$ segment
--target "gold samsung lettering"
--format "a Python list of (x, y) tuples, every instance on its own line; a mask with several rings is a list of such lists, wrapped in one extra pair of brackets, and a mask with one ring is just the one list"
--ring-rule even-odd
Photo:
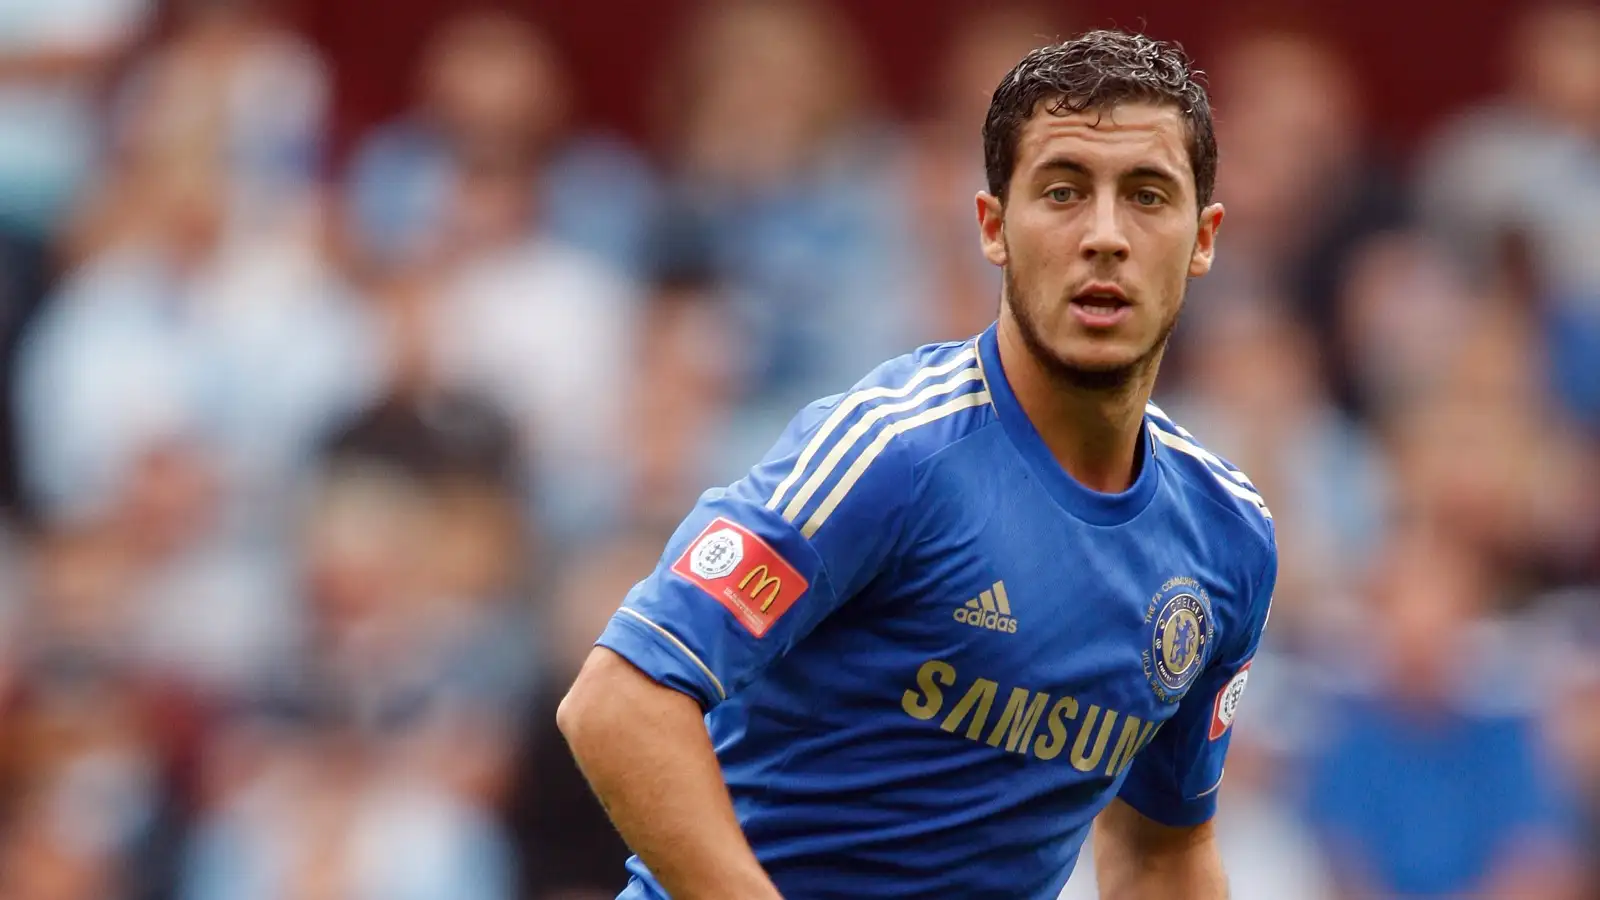
[(1131, 760), (1140, 736), (1140, 720), (1132, 716), (1126, 716), (1122, 729), (1106, 767), (1105, 774), (1109, 776), (1115, 776), (1119, 771), (1121, 767)]
[(953, 733), (969, 713), (973, 714), (965, 734), (969, 739), (978, 740), (980, 736), (998, 689), (998, 683), (987, 679), (980, 678), (975, 680), (961, 700), (941, 724), (941, 729)]
[(1020, 744), (1021, 752), (1026, 753), (1028, 745), (1050, 699), (1047, 693), (1034, 693), (1030, 702), (1030, 691), (1023, 688), (1013, 688), (1001, 717), (986, 742), (991, 746), (999, 747), (1003, 734), (1007, 752), (1017, 752)]
[(1078, 711), (1078, 704), (1075, 698), (1063, 695), (1056, 703), (1047, 718), (1048, 736), (1041, 735), (1035, 743), (1035, 756), (1042, 760), (1054, 759), (1066, 746), (1068, 739), (1066, 722), (1076, 718)]
[(902, 709), (914, 718), (925, 721), (934, 717), (942, 707), (943, 697), (941, 686), (948, 687), (954, 685), (956, 673), (954, 667), (940, 660), (928, 660), (917, 670), (917, 690), (907, 690), (902, 697)]
[[(975, 678), (940, 722), (940, 729), (992, 747), (1051, 761), (1066, 752), (1071, 764), (1080, 771), (1114, 778), (1125, 772), (1140, 751), (1151, 742), (1161, 725), (1092, 704), (1083, 709), (1073, 696), (1052, 697), (1049, 693), (1018, 687), (1010, 687), (1005, 706), (990, 729), (989, 716), (1001, 687), (995, 680)], [(909, 716), (920, 721), (931, 721), (944, 711), (946, 690), (957, 686), (958, 674), (954, 666), (942, 660), (927, 660), (916, 670), (914, 687), (903, 692), (900, 706)], [(1077, 722), (1076, 731), (1067, 723)]]
[[(1087, 712), (1082, 726), (1079, 731), (1070, 756), (1073, 766), (1081, 771), (1088, 772), (1097, 768), (1103, 756), (1109, 737), (1110, 730), (1118, 715), (1116, 711), (1107, 709), (1096, 734), (1096, 719), (1102, 711), (1098, 705), (1091, 705)], [(1093, 751), (1087, 756), (1084, 752), (1091, 736), (1095, 734)]]

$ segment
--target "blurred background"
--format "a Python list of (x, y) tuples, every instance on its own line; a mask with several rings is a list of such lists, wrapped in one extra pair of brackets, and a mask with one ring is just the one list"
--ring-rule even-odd
[[(1493, 0), (1262, 5), (765, 0), (470, 5), (444, 0), (0, 0), (0, 900), (586, 900), (615, 896), (625, 855), (554, 732), (554, 707), (598, 631), (703, 487), (737, 479), (802, 403), (845, 388), (883, 358), (982, 329), (996, 313), (998, 275), (978, 254), (972, 196), (983, 184), (979, 129), (993, 84), (1025, 50), (1091, 26), (1120, 25), (1183, 41), (1210, 75), (1222, 153), (1218, 196), (1229, 207), (1216, 272), (1195, 285), (1156, 397), (1207, 444), (1251, 473), (1276, 512), (1283, 561), (1275, 612), (1231, 756), (1219, 823), (1238, 898), (1600, 898), (1600, 11), (1591, 5)], [(1087, 864), (1065, 893), (1093, 896)]]

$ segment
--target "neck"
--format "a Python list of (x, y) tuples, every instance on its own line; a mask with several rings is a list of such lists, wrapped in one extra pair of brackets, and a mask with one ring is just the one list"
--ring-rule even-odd
[(1135, 479), (1144, 410), (1153, 389), (1156, 366), (1152, 364), (1124, 385), (1103, 389), (1065, 383), (1031, 352), (1009, 314), (1001, 314), (997, 336), (999, 354), (1009, 386), (1040, 437), (1067, 474), (1087, 488), (1104, 493), (1117, 493), (1128, 489)]

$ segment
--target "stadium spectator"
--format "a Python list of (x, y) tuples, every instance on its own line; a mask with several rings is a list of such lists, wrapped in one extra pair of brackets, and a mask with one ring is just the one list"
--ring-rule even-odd
[(510, 415), (522, 459), (526, 506), (555, 539), (570, 540), (613, 524), (626, 502), (625, 403), (634, 372), (642, 297), (630, 273), (641, 266), (650, 214), (640, 171), (609, 145), (561, 134), (566, 96), (551, 48), (540, 34), (520, 19), (498, 13), (469, 15), (447, 22), (429, 48), (424, 77), (425, 99), (417, 114), (384, 128), (357, 153), (348, 200), (363, 278), (373, 280), (398, 365), (396, 389), (414, 394), (473, 395)]
[(1294, 514), (1280, 516), (1276, 528), (1282, 554), (1267, 645), (1316, 657), (1324, 655), (1330, 634), (1355, 636), (1363, 621), (1353, 613), (1349, 572), (1363, 570), (1384, 540), (1390, 474), (1371, 436), (1333, 403), (1320, 369), (1322, 350), (1308, 328), (1291, 319), (1281, 303), (1273, 302), (1197, 310), (1189, 334), (1207, 351), (1191, 361), (1188, 383), (1162, 406), (1187, 421), (1195, 436), (1229, 448), (1229, 459), (1249, 472), (1263, 494)]
[(1462, 544), (1423, 525), (1413, 525), (1389, 540), (1368, 609), (1383, 625), (1370, 631), (1372, 659), (1349, 658), (1350, 671), (1372, 671), (1371, 684), (1329, 705), (1335, 712), (1309, 771), (1309, 813), (1326, 842), (1343, 896), (1443, 896), (1485, 892), (1490, 896), (1563, 898), (1576, 886), (1573, 838), (1566, 799), (1571, 789), (1538, 732), (1523, 668), (1494, 645), (1488, 619), (1497, 588), (1483, 562)]
[(1442, 131), (1418, 161), (1419, 191), (1430, 228), (1443, 237), (1476, 276), (1493, 277), (1504, 263), (1508, 240), (1522, 243), (1533, 291), (1527, 302), (1540, 311), (1546, 373), (1562, 402), (1593, 431), (1600, 427), (1600, 298), (1600, 193), (1600, 11), (1583, 3), (1543, 2), (1524, 8), (1511, 34), (1507, 91), (1494, 102), (1466, 111)]
[(1026, 51), (1047, 41), (1063, 39), (1069, 32), (1063, 17), (1042, 4), (987, 5), (961, 17), (952, 28), (950, 46), (942, 52), (940, 76), (934, 80), (928, 108), (915, 133), (915, 177), (904, 200), (915, 216), (925, 257), (922, 264), (935, 274), (927, 286), (937, 294), (929, 326), (938, 338), (958, 339), (981, 330), (995, 317), (1000, 280), (999, 272), (985, 260), (971, 238), (975, 196), (984, 186), (983, 163), (971, 153), (972, 142), (981, 131), (993, 86)]
[(319, 434), (372, 390), (381, 372), (373, 325), (349, 299), (305, 242), (225, 239), (222, 232), (223, 181), (217, 169), (200, 161), (149, 155), (120, 173), (121, 187), (138, 196), (142, 216), (111, 244), (68, 276), (23, 340), (16, 374), (23, 484), (45, 523), (82, 523), (121, 516), (137, 541), (198, 516), (203, 522), (181, 526), (182, 540), (153, 551), (147, 562), (173, 580), (147, 612), (149, 634), (160, 635), (177, 658), (188, 657), (201, 677), (240, 678), (293, 613), (271, 599), (283, 574), (272, 550), (287, 511), (284, 484), (303, 468)]
[(313, 718), (311, 725), (293, 719), (257, 726), (268, 735), (240, 748), (238, 783), (199, 823), (186, 858), (180, 896), (185, 900), (273, 900), (287, 896), (305, 900), (510, 900), (512, 864), (503, 838), (487, 816), (388, 762), (376, 741), (364, 740)]
[(647, 530), (625, 532), (579, 555), (563, 573), (537, 643), (545, 663), (539, 690), (526, 715), (512, 819), (521, 838), (525, 900), (608, 900), (615, 897), (627, 880), (619, 865), (630, 853), (585, 782), (555, 724), (555, 708), (629, 586), (653, 566), (659, 553), (659, 533)]
[(197, 180), (215, 180), (217, 229), (224, 243), (265, 240), (316, 241), (321, 214), (319, 183), (329, 102), (328, 72), (321, 55), (275, 16), (277, 0), (241, 0), (219, 3), (208, 0), (183, 0), (172, 5), (176, 25), (171, 34), (136, 61), (115, 92), (111, 153), (102, 189), (86, 197), (67, 241), (67, 255), (74, 264), (98, 255), (137, 228), (144, 215), (139, 179), (120, 177), (119, 169), (157, 159), (197, 171)]
[(721, 349), (735, 364), (736, 406), (714, 447), (729, 471), (762, 453), (798, 405), (849, 386), (844, 372), (865, 371), (885, 356), (905, 351), (931, 328), (922, 298), (927, 296), (910, 209), (899, 199), (910, 195), (903, 138), (874, 105), (858, 38), (834, 9), (816, 0), (710, 2), (686, 23), (659, 102), (671, 184), (671, 214), (706, 221), (717, 267), (729, 289), (733, 341)]
[(99, 98), (118, 65), (145, 30), (156, 5), (148, 0), (13, 0), (0, 9), (0, 509), (18, 503), (13, 439), (11, 362), (16, 339), (42, 301), (54, 268), (55, 241), (81, 195), (92, 187), (103, 158), (104, 135), (110, 130)]
[(653, 194), (652, 181), (641, 157), (624, 142), (599, 134), (566, 132), (573, 92), (551, 40), (533, 25), (506, 12), (471, 12), (445, 22), (431, 38), (418, 79), (419, 94), (413, 111), (375, 131), (357, 150), (349, 176), (349, 218), (359, 256), (372, 265), (441, 265), (453, 256), (460, 232), (474, 229), (473, 196), (496, 191), (502, 173), (515, 171), (520, 198), (512, 228), (545, 234), (597, 256), (625, 272), (636, 272)]
[[(1337, 293), (1353, 254), (1371, 237), (1397, 226), (1405, 217), (1405, 195), (1374, 134), (1355, 70), (1336, 46), (1312, 32), (1289, 28), (1248, 28), (1224, 41), (1213, 68), (1219, 145), (1225, 149), (1226, 164), (1219, 165), (1217, 195), (1226, 204), (1225, 247), (1213, 275), (1195, 284), (1193, 307), (1210, 311), (1230, 303), (1280, 301), (1331, 351), (1320, 358), (1334, 401), (1345, 408), (1355, 406), (1342, 347), (1336, 345)], [(1181, 325), (1173, 351), (1181, 369), (1206, 350)]]
[(0, 246), (25, 238), (35, 244), (55, 238), (60, 221), (70, 213), (83, 188), (93, 181), (108, 122), (97, 99), (125, 54), (143, 34), (156, 10), (153, 0), (11, 0), (0, 12)]

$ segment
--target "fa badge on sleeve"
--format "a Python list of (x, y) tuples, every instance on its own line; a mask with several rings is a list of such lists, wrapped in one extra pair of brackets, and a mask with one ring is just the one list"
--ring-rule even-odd
[(745, 629), (760, 639), (808, 588), (808, 581), (766, 541), (740, 524), (719, 515), (687, 548), (672, 567), (673, 572), (696, 585), (727, 609)]
[(1218, 740), (1227, 732), (1235, 718), (1239, 703), (1248, 681), (1250, 662), (1246, 664), (1219, 692), (1214, 701), (1214, 712), (1209, 734), (1210, 740)]

